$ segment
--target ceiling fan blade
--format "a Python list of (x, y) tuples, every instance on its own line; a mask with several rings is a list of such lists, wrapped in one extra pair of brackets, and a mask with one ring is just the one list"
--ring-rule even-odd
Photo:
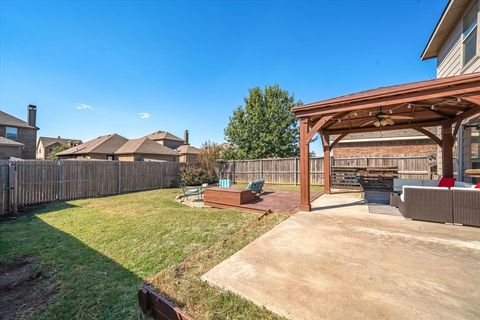
[(384, 114), (383, 114), (380, 114), (376, 115), (377, 118), (382, 119), (390, 118), (392, 116)]
[(391, 118), (389, 119), (408, 119), (406, 120), (414, 119), (414, 117), (410, 116), (409, 116), (393, 115), (389, 117)]
[(390, 119), (386, 119), (384, 120), (387, 125), (395, 125), (395, 121), (393, 119), (389, 118)]
[(363, 124), (361, 127), (364, 127), (375, 122), (377, 120), (372, 120), (370, 121), (369, 121)]

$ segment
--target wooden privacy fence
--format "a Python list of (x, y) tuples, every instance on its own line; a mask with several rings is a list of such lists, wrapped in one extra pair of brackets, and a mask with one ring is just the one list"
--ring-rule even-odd
[(179, 186), (179, 163), (161, 162), (129, 162), (82, 160), (44, 161), (36, 160), (21, 160), (17, 161), (0, 161), (0, 183), (2, 187), (0, 213), (5, 213), (11, 211), (15, 212), (19, 206), (32, 205), (52, 201), (104, 196), (160, 188)]
[[(276, 184), (299, 184), (300, 180), (299, 157), (295, 158), (263, 159), (251, 160), (239, 160), (223, 161), (219, 163), (219, 170), (221, 178), (229, 178), (238, 183), (245, 183), (255, 179), (263, 178), (265, 183)], [(398, 167), (398, 172), (399, 178), (412, 179), (429, 179), (431, 175), (430, 172), (430, 164), (428, 156), (407, 156), (403, 157), (368, 157), (346, 158), (331, 158), (331, 167)], [(310, 157), (310, 181), (312, 185), (323, 185), (323, 157)]]

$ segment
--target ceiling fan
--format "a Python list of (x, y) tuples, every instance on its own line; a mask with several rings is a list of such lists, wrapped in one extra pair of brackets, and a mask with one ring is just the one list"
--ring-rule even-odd
[(369, 121), (363, 124), (361, 127), (364, 127), (370, 124), (372, 124), (376, 127), (383, 127), (389, 125), (394, 125), (396, 120), (404, 119), (408, 120), (415, 119), (411, 116), (393, 115), (384, 114), (385, 113), (381, 112), (374, 116), (377, 119)]

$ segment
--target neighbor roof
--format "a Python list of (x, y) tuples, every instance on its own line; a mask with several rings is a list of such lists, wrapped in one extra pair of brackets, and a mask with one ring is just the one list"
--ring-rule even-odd
[(28, 123), (5, 112), (1, 111), (0, 112), (0, 125), (16, 127), (37, 129), (38, 128), (28, 125)]
[(21, 143), (10, 139), (8, 139), (4, 137), (0, 137), (0, 146), (6, 146), (17, 147), (21, 147), (25, 145)]
[(440, 49), (447, 39), (451, 32), (455, 27), (456, 24), (462, 16), (465, 11), (473, 1), (471, 0), (450, 0), (444, 10), (440, 18), (437, 23), (435, 28), (430, 37), (427, 43), (421, 56), (422, 60), (433, 58), (438, 56)]
[(155, 132), (150, 134), (146, 136), (148, 138), (155, 141), (160, 140), (168, 140), (184, 142), (184, 140), (166, 131), (157, 131)]
[(178, 156), (178, 153), (171, 149), (146, 137), (130, 140), (127, 142), (116, 151), (115, 154), (139, 154), (160, 155), (165, 155)]
[(200, 149), (197, 148), (190, 145), (184, 144), (186, 145), (182, 145), (177, 148), (176, 151), (181, 154), (198, 154), (200, 153)]
[(70, 139), (58, 137), (39, 137), (39, 143), (42, 142), (43, 147), (47, 147), (56, 143), (59, 143), (67, 147), (69, 142), (73, 142), (82, 143), (82, 141), (78, 139)]
[(86, 142), (82, 144), (63, 151), (56, 155), (62, 156), (67, 155), (96, 154), (113, 154), (123, 145), (129, 140), (124, 137), (117, 134), (111, 134), (109, 135), (101, 136), (95, 139)]

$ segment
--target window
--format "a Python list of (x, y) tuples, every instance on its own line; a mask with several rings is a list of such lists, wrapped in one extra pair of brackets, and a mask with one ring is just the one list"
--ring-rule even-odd
[(463, 65), (465, 65), (473, 58), (477, 55), (477, 13), (478, 15), (477, 5), (475, 4), (469, 9), (463, 19)]
[(5, 136), (7, 139), (16, 140), (18, 139), (18, 128), (12, 127), (6, 127), (6, 132)]

